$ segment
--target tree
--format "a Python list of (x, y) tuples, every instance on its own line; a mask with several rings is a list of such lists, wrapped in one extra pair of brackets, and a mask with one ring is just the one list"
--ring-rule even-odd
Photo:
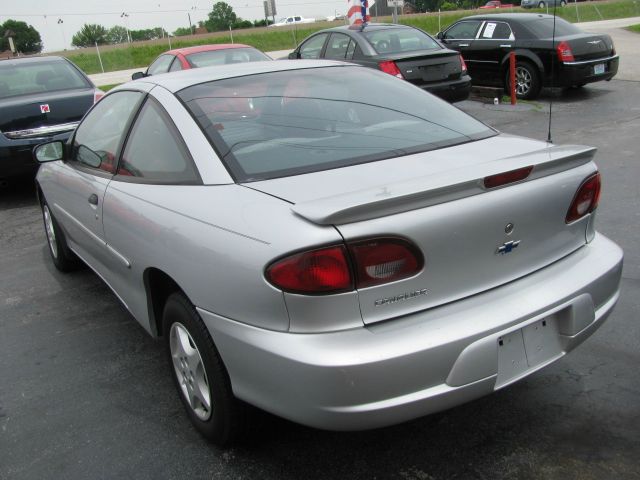
[(172, 35), (175, 36), (184, 36), (191, 35), (192, 33), (191, 29), (188, 27), (179, 27), (174, 31)]
[(212, 11), (208, 14), (208, 20), (203, 23), (209, 32), (216, 31), (227, 30), (237, 22), (237, 15), (233, 12), (233, 8), (225, 2), (218, 2), (213, 5)]
[(153, 40), (157, 39), (162, 38), (168, 34), (162, 27), (156, 27), (151, 29), (131, 30), (129, 31), (132, 41), (136, 41)]
[(107, 33), (106, 38), (107, 43), (111, 44), (115, 44), (124, 43), (128, 42), (128, 33), (126, 28), (122, 26), (117, 25), (110, 28)]
[(78, 47), (84, 47), (93, 46), (97, 43), (98, 45), (107, 43), (107, 37), (108, 31), (104, 26), (96, 24), (84, 24), (82, 28), (73, 36), (71, 44)]
[(4, 37), (5, 32), (9, 30), (13, 32), (14, 42), (16, 50), (23, 53), (39, 53), (43, 47), (41, 38), (39, 32), (32, 26), (22, 21), (18, 21), (9, 19), (4, 24), (0, 24), (0, 51), (9, 50), (9, 43), (8, 39)]

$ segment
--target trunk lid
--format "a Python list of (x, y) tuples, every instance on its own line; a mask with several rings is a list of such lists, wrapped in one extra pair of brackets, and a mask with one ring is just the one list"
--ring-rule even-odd
[[(392, 283), (360, 289), (358, 293), (364, 323), (378, 322), (457, 300), (493, 288), (539, 269), (565, 256), (585, 244), (586, 218), (569, 225), (565, 224), (565, 215), (580, 184), (596, 168), (591, 161), (595, 150), (588, 147), (550, 147), (545, 143), (501, 135), (493, 138), (436, 151), (345, 168), (248, 184), (253, 188), (289, 201), (295, 213), (313, 223), (334, 225), (347, 242), (366, 238), (394, 236), (408, 239), (420, 249), (425, 259), (425, 267), (418, 275)], [(485, 189), (482, 181), (484, 177), (532, 165), (534, 169), (527, 179), (518, 183), (489, 190)]]
[(95, 88), (49, 92), (43, 92), (35, 94), (10, 97), (0, 100), (0, 132), (7, 133), (76, 122), (80, 121), (85, 113), (94, 103)]
[(576, 61), (581, 61), (592, 60), (609, 57), (613, 54), (614, 47), (613, 42), (610, 36), (605, 34), (591, 34), (585, 33), (572, 35), (556, 38), (556, 46), (560, 41), (564, 41), (568, 43)]
[(437, 53), (402, 55), (392, 56), (388, 59), (394, 61), (405, 79), (410, 82), (416, 84), (421, 84), (448, 80), (452, 80), (460, 78), (462, 71), (458, 52), (448, 50), (444, 50)]

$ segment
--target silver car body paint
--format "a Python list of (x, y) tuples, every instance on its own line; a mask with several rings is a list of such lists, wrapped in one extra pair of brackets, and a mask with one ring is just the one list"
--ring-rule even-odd
[[(593, 228), (594, 213), (566, 226), (565, 213), (581, 182), (596, 170), (591, 147), (554, 147), (539, 141), (504, 135), (403, 157), (400, 164), (392, 159), (242, 185), (234, 182), (205, 136), (174, 93), (188, 86), (212, 80), (282, 70), (345, 66), (339, 62), (281, 61), (197, 69), (158, 76), (124, 85), (114, 90), (140, 90), (157, 99), (175, 122), (202, 177), (203, 185), (157, 185), (97, 177), (63, 162), (43, 163), (36, 178), (72, 249), (103, 278), (139, 322), (152, 334), (157, 333), (145, 283), (148, 271), (159, 270), (174, 280), (198, 309), (228, 370), (235, 395), (247, 402), (303, 424), (338, 430), (371, 428), (396, 423), (461, 403), (501, 388), (561, 357), (599, 328), (618, 299), (623, 251)], [(425, 255), (425, 268), (411, 278), (338, 295), (312, 296), (284, 293), (265, 280), (264, 270), (273, 260), (293, 252), (350, 240), (387, 235), (401, 236), (414, 242)], [(484, 177), (534, 164), (534, 172), (528, 180), (488, 191), (481, 185)], [(496, 255), (496, 248), (511, 240), (520, 240), (519, 247), (508, 255)], [(525, 346), (542, 351), (524, 366)], [(100, 196), (97, 208), (86, 201), (92, 192)]]

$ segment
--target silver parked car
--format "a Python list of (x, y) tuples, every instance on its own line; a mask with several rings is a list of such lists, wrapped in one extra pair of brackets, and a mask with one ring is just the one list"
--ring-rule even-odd
[(35, 155), (42, 163), (37, 182), (51, 258), (60, 271), (71, 270), (80, 260), (94, 269), (151, 336), (163, 336), (179, 394), (195, 427), (219, 445), (232, 440), (240, 428), (243, 401), (302, 424), (334, 430), (366, 429), (398, 423), (457, 405), (502, 388), (559, 359), (591, 335), (607, 318), (618, 298), (623, 255), (621, 249), (593, 228), (601, 185), (592, 147), (562, 146), (501, 134), (421, 89), (382, 72), (338, 62), (283, 61), (205, 68), (142, 79), (110, 91), (84, 118), (67, 145), (55, 141), (36, 148)]

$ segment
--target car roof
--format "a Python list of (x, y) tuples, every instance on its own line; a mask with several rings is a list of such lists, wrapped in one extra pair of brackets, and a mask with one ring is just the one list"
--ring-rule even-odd
[(538, 20), (542, 18), (546, 18), (553, 19), (553, 16), (551, 15), (532, 13), (499, 13), (495, 14), (487, 14), (477, 15), (465, 17), (458, 21), (469, 20), (492, 20), (496, 21), (503, 20), (523, 22)]
[(179, 54), (186, 55), (208, 51), (212, 51), (229, 49), (242, 48), (253, 48), (249, 46), (244, 44), (208, 44), (206, 45), (200, 45), (182, 48), (173, 49), (164, 53), (167, 54)]
[[(160, 86), (174, 93), (191, 86), (212, 81), (230, 78), (248, 76), (256, 74), (284, 71), (309, 69), (323, 67), (360, 67), (346, 62), (323, 60), (282, 60), (269, 62), (262, 61), (230, 64), (184, 70), (164, 74), (160, 74), (129, 82), (117, 87), (113, 91), (132, 88), (137, 89), (135, 85), (141, 85), (140, 90), (147, 90), (149, 84)], [(146, 88), (142, 84), (147, 84)]]
[(416, 28), (411, 26), (400, 24), (378, 23), (367, 23), (364, 27), (361, 25), (343, 25), (322, 30), (316, 33), (329, 32), (359, 32), (363, 31), (365, 32), (373, 30), (398, 29), (411, 29)]
[(11, 58), (0, 58), (4, 62), (9, 62), (32, 63), (44, 63), (52, 61), (69, 61), (65, 58), (60, 56), (52, 56), (38, 55), (36, 56), (10, 57)]

